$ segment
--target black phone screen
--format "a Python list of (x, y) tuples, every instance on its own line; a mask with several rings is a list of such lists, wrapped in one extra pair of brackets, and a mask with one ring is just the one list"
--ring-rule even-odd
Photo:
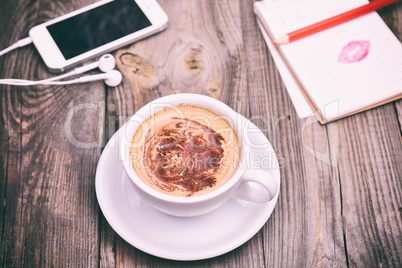
[(108, 43), (144, 28), (151, 26), (151, 23), (134, 0), (116, 0), (56, 23), (46, 27), (66, 60), (74, 57)]

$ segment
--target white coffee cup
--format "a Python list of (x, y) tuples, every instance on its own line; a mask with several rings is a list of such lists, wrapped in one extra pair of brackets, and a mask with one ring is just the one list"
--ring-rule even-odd
[[(175, 94), (160, 98), (149, 103), (136, 112), (122, 128), (123, 134), (120, 143), (120, 159), (128, 176), (141, 198), (146, 201), (155, 208), (165, 213), (176, 216), (188, 217), (201, 215), (209, 212), (217, 208), (222, 205), (231, 198), (236, 198), (258, 203), (263, 203), (271, 201), (277, 193), (279, 187), (273, 175), (273, 171), (269, 173), (261, 169), (249, 169), (244, 163), (247, 155), (250, 154), (250, 146), (247, 138), (247, 130), (241, 116), (225, 104), (217, 100), (203, 95), (182, 93), (184, 94)], [(207, 109), (226, 119), (236, 133), (241, 145), (240, 162), (236, 170), (230, 179), (226, 183), (212, 191), (201, 195), (184, 197), (165, 194), (156, 190), (144, 183), (134, 170), (130, 157), (130, 149), (132, 140), (134, 135), (143, 122), (154, 114), (162, 110), (167, 107), (176, 107), (183, 104), (192, 105)], [(250, 187), (250, 183), (255, 185)]]

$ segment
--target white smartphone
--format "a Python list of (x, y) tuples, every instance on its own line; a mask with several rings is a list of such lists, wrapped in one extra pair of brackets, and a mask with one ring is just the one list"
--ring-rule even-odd
[(47, 67), (54, 72), (60, 72), (92, 58), (98, 57), (104, 53), (109, 52), (143, 38), (164, 30), (167, 26), (168, 18), (166, 14), (155, 0), (103, 0), (96, 3), (67, 14), (34, 27), (30, 30), (29, 35)]

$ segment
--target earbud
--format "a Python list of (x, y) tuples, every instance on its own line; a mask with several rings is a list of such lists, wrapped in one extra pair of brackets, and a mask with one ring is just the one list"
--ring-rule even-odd
[(98, 68), (106, 74), (101, 74), (89, 76), (86, 76), (79, 78), (80, 82), (84, 82), (95, 81), (104, 79), (105, 84), (111, 87), (114, 87), (120, 84), (122, 80), (122, 75), (119, 71), (115, 70), (116, 62), (114, 57), (110, 54), (105, 54), (100, 57), (98, 61), (88, 65), (80, 67), (82, 69), (76, 68), (77, 72), (76, 73), (80, 72), (80, 73), (88, 71), (93, 69)]
[(98, 68), (102, 71), (106, 73), (107, 72), (114, 70), (116, 63), (115, 58), (110, 54), (106, 54), (102, 56), (101, 57), (98, 62)]
[(98, 68), (104, 72), (112, 71), (115, 67), (116, 63), (115, 58), (110, 54), (105, 54), (100, 57), (98, 61), (82, 66), (77, 68), (73, 71), (70, 73), (79, 74)]
[(97, 67), (102, 71), (106, 73), (97, 75), (87, 76), (78, 79), (82, 82), (86, 82), (100, 80), (104, 79), (105, 84), (111, 87), (114, 87), (120, 84), (122, 80), (122, 75), (119, 71), (115, 70), (114, 69), (116, 65), (116, 62), (114, 57), (110, 54), (106, 54), (102, 56), (101, 56), (97, 62), (93, 63), (93, 65), (91, 66), (84, 66), (80, 68), (83, 68), (79, 71), (88, 71), (93, 69)]
[(122, 77), (123, 79), (121, 72), (120, 72), (116, 70), (112, 70), (112, 71), (108, 73), (108, 75), (109, 77), (104, 81), (106, 85), (110, 86), (111, 87), (115, 87), (119, 85), (122, 81)]

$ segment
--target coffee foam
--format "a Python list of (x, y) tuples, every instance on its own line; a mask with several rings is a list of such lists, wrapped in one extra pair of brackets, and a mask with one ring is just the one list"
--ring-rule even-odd
[(193, 196), (207, 193), (221, 186), (229, 180), (235, 171), (239, 162), (240, 154), (240, 144), (236, 134), (233, 129), (227, 121), (210, 110), (190, 105), (182, 105), (166, 109), (155, 114), (143, 122), (133, 137), (130, 152), (132, 164), (137, 175), (148, 185), (157, 191), (176, 196)]

